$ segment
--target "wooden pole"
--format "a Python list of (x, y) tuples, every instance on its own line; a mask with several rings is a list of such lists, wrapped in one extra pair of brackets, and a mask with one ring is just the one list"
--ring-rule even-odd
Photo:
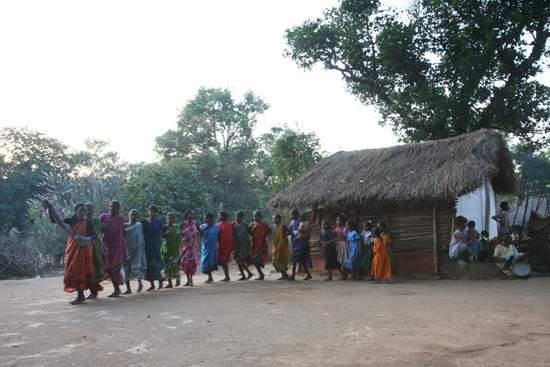
[(437, 204), (434, 204), (433, 209), (433, 228), (434, 248), (434, 273), (438, 275), (439, 269), (438, 248), (437, 229)]
[(485, 186), (485, 216), (484, 229), (488, 232), (489, 232), (490, 224), (492, 219), (491, 212), (491, 203), (494, 202), (494, 195), (490, 195), (489, 184), (490, 184), (488, 180), (489, 179), (486, 179)]

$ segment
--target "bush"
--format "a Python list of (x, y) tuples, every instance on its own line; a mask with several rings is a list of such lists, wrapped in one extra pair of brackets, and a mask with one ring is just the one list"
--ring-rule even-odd
[(44, 263), (41, 255), (36, 246), (25, 241), (12, 231), (8, 236), (0, 235), (0, 280), (27, 277), (34, 277), (40, 274)]

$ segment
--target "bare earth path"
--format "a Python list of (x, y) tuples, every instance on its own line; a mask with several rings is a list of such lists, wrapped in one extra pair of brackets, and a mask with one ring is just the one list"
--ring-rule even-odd
[[(277, 274), (269, 274), (264, 281), (219, 283), (220, 275), (216, 276), (216, 284), (204, 284), (205, 276), (196, 277), (196, 287), (136, 293), (116, 299), (105, 298), (112, 290), (108, 285), (98, 300), (72, 307), (68, 302), (75, 297), (62, 291), (62, 277), (0, 282), (0, 366), (313, 366), (550, 366), (550, 278), (534, 278), (527, 280), (470, 281), (397, 279), (393, 285), (370, 282), (323, 282), (317, 274), (311, 282), (276, 282)], [(234, 281), (239, 277), (232, 271)]]

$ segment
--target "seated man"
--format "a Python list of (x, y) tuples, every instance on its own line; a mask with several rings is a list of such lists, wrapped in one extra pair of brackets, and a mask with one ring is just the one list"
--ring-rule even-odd
[(519, 262), (525, 261), (525, 255), (518, 252), (514, 245), (511, 244), (512, 238), (510, 234), (505, 233), (498, 237), (501, 241), (501, 243), (495, 247), (493, 256), (496, 264), (506, 274), (510, 276), (512, 275), (512, 272), (509, 270), (512, 265)]

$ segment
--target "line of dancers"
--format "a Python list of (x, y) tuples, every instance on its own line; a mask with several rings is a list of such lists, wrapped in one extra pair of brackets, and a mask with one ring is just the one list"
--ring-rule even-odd
[[(254, 276), (250, 269), (255, 268), (258, 275), (257, 280), (265, 280), (264, 268), (269, 250), (268, 235), (272, 236), (272, 255), (274, 269), (282, 275), (278, 280), (295, 280), (298, 263), (306, 273), (304, 280), (313, 279), (309, 270), (313, 267), (310, 252), (310, 240), (311, 228), (306, 214), (294, 209), (290, 211), (291, 222), (288, 226), (283, 223), (280, 213), (273, 215), (271, 226), (263, 221), (261, 210), (253, 213), (253, 222), (249, 224), (244, 221), (245, 214), (241, 211), (235, 212), (235, 220), (230, 223), (227, 211), (219, 212), (216, 224), (212, 213), (204, 213), (203, 224), (197, 225), (193, 209), (185, 211), (182, 222), (177, 223), (174, 213), (167, 213), (165, 225), (158, 216), (159, 208), (153, 204), (148, 207), (147, 218), (139, 221), (139, 212), (133, 208), (128, 214), (128, 223), (120, 212), (120, 203), (115, 200), (110, 203), (109, 212), (95, 217), (95, 208), (90, 204), (76, 204), (73, 217), (62, 219), (76, 236), (69, 236), (67, 243), (64, 279), (64, 291), (78, 293), (77, 298), (70, 304), (79, 304), (88, 299), (95, 299), (103, 288), (101, 282), (109, 279), (113, 285), (114, 291), (109, 297), (132, 293), (130, 280), (136, 279), (138, 283), (137, 293), (143, 289), (143, 281), (149, 281), (148, 291), (181, 286), (181, 270), (186, 276), (187, 280), (184, 286), (193, 286), (193, 276), (196, 272), (200, 257), (200, 271), (208, 276), (206, 283), (213, 282), (212, 272), (222, 268), (225, 275), (221, 282), (231, 281), (228, 265), (231, 261), (232, 253), (241, 275), (238, 281), (246, 281)], [(355, 221), (339, 215), (336, 229), (331, 230), (329, 220), (323, 220), (318, 242), (325, 257), (325, 268), (328, 272), (327, 282), (332, 280), (332, 270), (338, 270), (341, 274), (340, 280), (362, 280), (364, 273), (374, 276), (375, 280), (386, 279), (391, 283), (391, 261), (394, 257), (389, 250), (390, 237), (384, 222), (373, 228), (372, 223), (366, 221), (363, 232), (359, 234)], [(79, 241), (77, 235), (91, 240), (91, 246)], [(86, 290), (91, 291), (87, 298), (83, 295)], [(47, 210), (53, 223), (52, 210)], [(124, 293), (120, 288), (126, 285)], [(199, 237), (201, 245), (199, 254)]]

